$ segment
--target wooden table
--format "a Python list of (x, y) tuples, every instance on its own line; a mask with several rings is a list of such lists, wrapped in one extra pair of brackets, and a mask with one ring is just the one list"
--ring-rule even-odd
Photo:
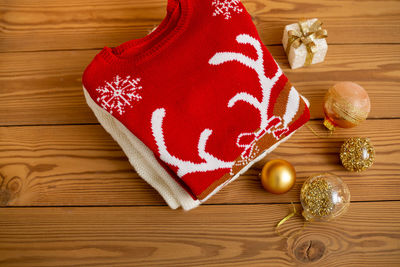
[[(297, 265), (314, 262), (316, 266), (400, 266), (400, 1), (396, 0), (335, 0), (325, 1), (303, 0), (253, 0), (243, 1), (253, 19), (265, 44), (298, 90), (310, 100), (312, 118), (310, 125), (317, 131), (323, 132), (321, 103), (327, 88), (337, 81), (352, 80), (365, 87), (373, 103), (369, 119), (360, 126), (346, 130), (337, 130), (331, 138), (319, 139), (305, 127), (244, 175), (217, 194), (204, 205), (190, 212), (169, 209), (158, 194), (135, 173), (120, 148), (98, 123), (85, 102), (81, 86), (81, 74), (94, 55), (104, 46), (114, 46), (130, 39), (144, 37), (165, 15), (166, 0), (71, 0), (65, 1), (43, 0), (0, 0), (0, 266), (276, 266)], [(344, 178), (352, 193), (352, 203), (347, 214), (335, 222), (308, 224), (301, 234), (287, 240), (274, 233), (274, 225), (289, 212), (291, 200), (299, 205), (299, 189), (308, 175), (328, 170)], [(329, 33), (329, 51), (325, 63), (291, 71), (280, 42), (284, 26), (303, 17), (320, 17)], [(344, 171), (337, 154), (344, 139), (352, 136), (369, 136), (376, 148), (376, 163), (368, 170), (360, 174)], [(289, 193), (277, 196), (266, 193), (260, 185), (258, 174), (264, 163), (271, 158), (284, 158), (295, 166), (298, 176), (295, 187)], [(302, 219), (298, 217), (286, 223), (282, 229), (287, 234), (292, 234), (302, 226)]]

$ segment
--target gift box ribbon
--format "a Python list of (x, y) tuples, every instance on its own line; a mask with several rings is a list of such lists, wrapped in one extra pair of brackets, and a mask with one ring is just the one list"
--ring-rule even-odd
[(300, 20), (298, 23), (300, 31), (296, 30), (288, 30), (288, 43), (286, 49), (287, 55), (289, 55), (290, 48), (293, 47), (294, 49), (298, 48), (302, 44), (306, 45), (307, 50), (307, 54), (304, 66), (305, 65), (309, 65), (312, 63), (313, 57), (317, 50), (317, 47), (314, 41), (316, 39), (323, 39), (328, 36), (327, 31), (328, 30), (322, 29), (322, 22), (319, 20), (317, 20), (310, 26), (307, 25), (307, 20)]

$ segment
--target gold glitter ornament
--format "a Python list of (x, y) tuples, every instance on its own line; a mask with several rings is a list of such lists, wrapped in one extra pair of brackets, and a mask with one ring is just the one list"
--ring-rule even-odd
[(324, 98), (323, 107), (325, 115), (324, 125), (331, 131), (335, 130), (335, 127), (346, 128), (350, 128), (358, 125), (366, 119), (370, 111), (370, 100), (368, 94), (362, 86), (352, 82), (339, 82), (331, 87), (327, 92)]
[[(297, 235), (302, 232), (307, 222), (324, 221), (330, 221), (340, 216), (346, 212), (350, 204), (350, 192), (348, 186), (336, 175), (329, 173), (323, 173), (309, 177), (304, 183), (301, 189), (300, 195), (300, 199), (303, 210), (302, 212), (298, 211), (292, 202), (293, 209), (294, 210), (276, 224), (275, 229), (277, 234), (288, 239)], [(288, 220), (297, 215), (302, 216), (304, 220), (303, 228), (288, 235), (284, 235), (279, 231), (279, 227), (283, 225)]]
[(324, 173), (309, 177), (304, 183), (301, 190), (300, 198), (303, 209), (302, 216), (308, 221), (329, 221), (345, 213), (350, 203), (350, 192), (347, 186), (338, 176), (328, 173)]
[(342, 145), (340, 153), (340, 157), (342, 164), (346, 169), (350, 171), (354, 171), (358, 172), (363, 171), (370, 167), (373, 164), (375, 156), (375, 151), (373, 146), (368, 138), (354, 137), (346, 140)]

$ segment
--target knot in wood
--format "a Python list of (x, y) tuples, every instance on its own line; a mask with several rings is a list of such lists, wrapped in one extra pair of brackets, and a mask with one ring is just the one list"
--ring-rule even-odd
[(302, 262), (307, 263), (315, 262), (321, 259), (323, 256), (325, 252), (325, 244), (322, 242), (318, 240), (307, 240), (297, 245), (294, 249), (294, 254), (296, 259)]
[(11, 178), (11, 179), (7, 181), (3, 178), (2, 182), (2, 186), (0, 188), (0, 206), (5, 206), (13, 199), (17, 197), (22, 188), (23, 183), (21, 178), (17, 176), (15, 176)]
[(6, 206), (10, 200), (11, 199), (11, 195), (9, 191), (7, 190), (0, 189), (0, 207), (2, 206)]

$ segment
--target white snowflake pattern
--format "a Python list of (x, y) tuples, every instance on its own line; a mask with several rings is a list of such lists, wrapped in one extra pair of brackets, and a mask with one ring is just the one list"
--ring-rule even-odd
[(134, 101), (138, 101), (143, 98), (139, 95), (138, 91), (142, 89), (142, 86), (139, 86), (140, 78), (134, 79), (127, 75), (124, 79), (117, 75), (112, 82), (106, 82), (105, 86), (98, 87), (96, 90), (100, 95), (97, 100), (103, 108), (112, 114), (116, 110), (121, 116), (125, 111), (126, 106), (132, 107)]
[(244, 10), (239, 6), (240, 0), (213, 0), (211, 5), (215, 7), (214, 13), (213, 11), (213, 16), (222, 15), (223, 15), (225, 20), (229, 20), (232, 16), (231, 13), (240, 13)]

